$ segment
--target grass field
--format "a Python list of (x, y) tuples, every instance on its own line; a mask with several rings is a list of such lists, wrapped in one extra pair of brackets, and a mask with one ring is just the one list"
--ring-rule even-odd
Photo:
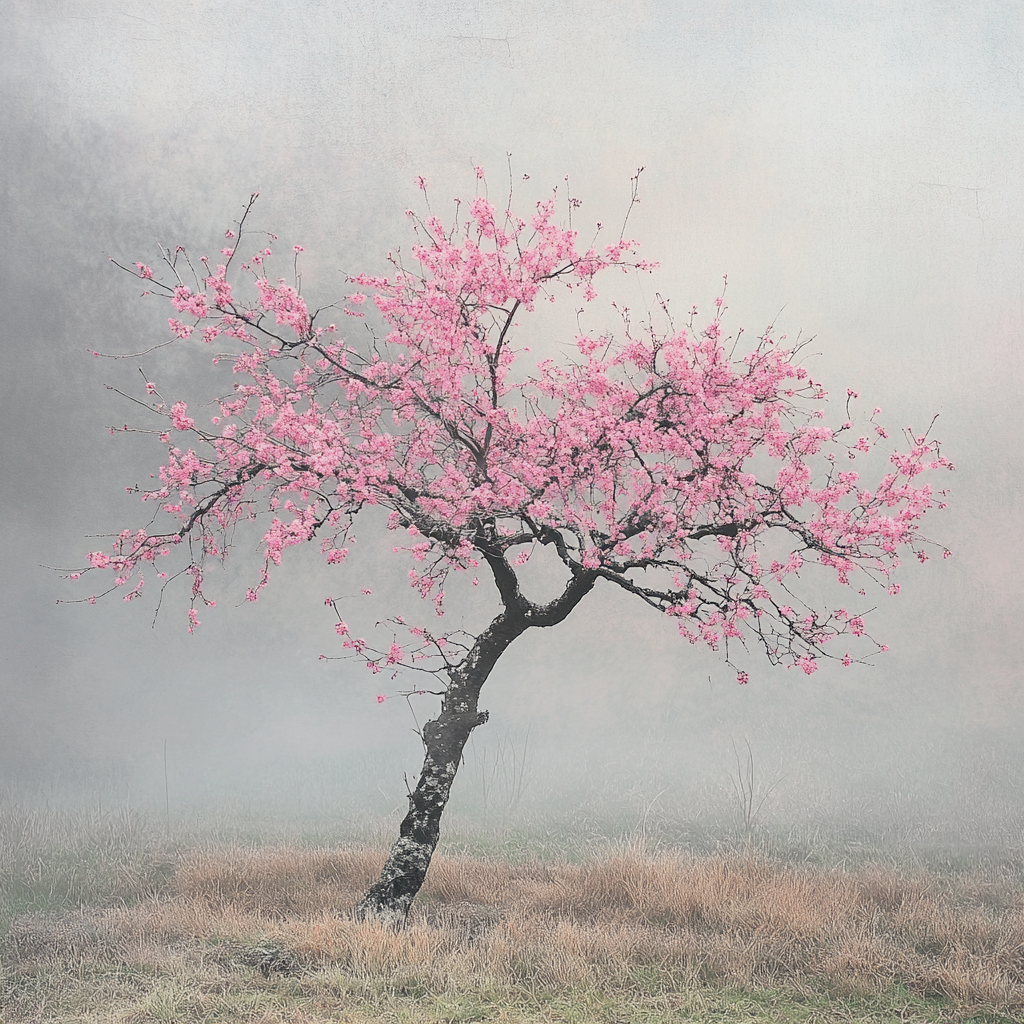
[(541, 858), (530, 852), (529, 834), (477, 834), (473, 856), (447, 845), (436, 857), (407, 929), (399, 935), (350, 920), (350, 908), (383, 862), (384, 842), (269, 841), (256, 835), (244, 843), (193, 833), (170, 841), (155, 822), (129, 810), (78, 812), (32, 809), (10, 802), (0, 806), (1, 1021), (167, 1022), (473, 1021), (742, 1022), (765, 1021), (1024, 1021), (1024, 860), (1017, 854), (899, 861), (867, 852), (857, 861), (793, 855), (768, 836), (747, 834), (702, 855), (639, 839), (599, 843), (591, 836), (557, 857), (545, 842)]

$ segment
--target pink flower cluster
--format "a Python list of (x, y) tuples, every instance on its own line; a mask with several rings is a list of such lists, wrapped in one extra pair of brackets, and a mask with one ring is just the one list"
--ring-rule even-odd
[[(89, 563), (127, 579), (142, 562), (187, 537), (203, 557), (225, 554), (235, 525), (266, 513), (263, 574), (249, 597), (254, 600), (288, 547), (319, 538), (328, 563), (342, 562), (353, 518), (364, 508), (382, 505), (415, 542), (393, 549), (414, 559), (409, 583), (440, 612), (449, 577), (498, 561), (514, 574), (537, 544), (552, 546), (571, 573), (593, 574), (674, 617), (684, 638), (715, 648), (754, 641), (770, 659), (812, 673), (836, 636), (866, 637), (862, 616), (795, 604), (791, 589), (808, 561), (831, 570), (840, 586), (865, 573), (886, 585), (903, 549), (925, 558), (918, 526), (937, 495), (922, 473), (951, 467), (927, 437), (910, 437), (907, 450), (888, 452), (890, 470), (875, 484), (865, 484), (850, 463), (875, 451), (888, 437), (883, 427), (852, 441), (851, 390), (843, 421), (832, 428), (824, 422), (825, 391), (770, 330), (736, 359), (723, 332), (721, 298), (710, 326), (632, 333), (627, 321), (621, 339), (581, 334), (575, 360), (532, 362), (515, 338), (519, 320), (563, 289), (592, 301), (597, 275), (611, 267), (652, 268), (633, 256), (637, 243), (626, 240), (579, 250), (576, 232), (556, 223), (554, 201), (540, 203), (526, 220), (478, 195), (460, 232), (432, 217), (417, 223), (416, 272), (396, 264), (394, 276), (357, 275), (345, 311), (360, 317), (368, 294), (383, 331), (371, 347), (319, 327), (296, 287), (262, 273), (268, 250), (252, 261), (256, 293), (243, 300), (221, 266), (193, 291), (178, 282), (163, 287), (175, 310), (195, 322), (168, 321), (173, 334), (184, 341), (200, 326), (205, 340), (222, 335), (236, 340), (234, 393), (221, 401), (214, 432), (199, 429), (181, 400), (166, 413), (177, 431), (191, 433), (195, 448), (183, 452), (164, 434), (169, 453), (149, 494), (177, 524), (162, 534), (143, 533), (113, 556), (94, 552)], [(398, 643), (368, 661), (373, 669), (402, 663), (405, 653)]]

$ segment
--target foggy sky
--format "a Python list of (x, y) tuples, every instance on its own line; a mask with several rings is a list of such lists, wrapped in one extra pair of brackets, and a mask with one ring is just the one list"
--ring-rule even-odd
[(138, 389), (138, 364), (189, 398), (207, 371), (206, 355), (182, 350), (132, 363), (93, 359), (85, 351), (134, 352), (159, 339), (168, 314), (105, 259), (155, 261), (159, 243), (212, 251), (252, 190), (261, 192), (254, 223), (304, 247), (304, 292), (318, 302), (344, 295), (344, 273), (384, 271), (387, 251), (411, 244), (404, 209), (420, 202), (413, 177), (426, 175), (435, 211), (447, 217), (454, 196), (472, 194), (474, 162), (502, 187), (510, 153), (525, 205), (570, 177), (582, 224), (619, 221), (628, 207), (630, 174), (645, 166), (629, 229), (660, 268), (649, 285), (682, 309), (709, 305), (728, 273), (728, 327), (815, 335), (811, 370), (835, 395), (855, 387), (893, 429), (934, 427), (955, 466), (948, 510), (927, 516), (924, 533), (954, 550), (954, 559), (906, 566), (898, 599), (879, 591), (870, 631), (892, 649), (873, 669), (826, 664), (811, 678), (765, 667), (742, 689), (719, 657), (681, 642), (670, 623), (599, 588), (562, 627), (518, 640), (483, 691), (494, 727), (533, 728), (536, 741), (610, 762), (639, 740), (650, 750), (684, 751), (714, 772), (732, 757), (731, 740), (750, 736), (767, 762), (789, 768), (832, 757), (841, 772), (866, 772), (879, 755), (925, 772), (957, 748), (1010, 750), (1023, 735), (1022, 327), (1024, 323), (1024, 11), (1016, 2), (598, 2), (322, 2), (7, 0), (0, 32), (0, 226), (2, 230), (2, 681), (0, 685), (0, 766), (42, 776), (72, 764), (155, 766), (165, 739), (181, 761), (299, 759), (353, 750), (395, 750), (411, 770), (416, 745), (404, 701), (375, 704), (375, 680), (360, 666), (318, 661), (335, 639), (322, 598), (373, 585), (381, 602), (360, 612), (369, 624), (405, 595), (405, 565), (362, 528), (360, 557), (338, 571), (295, 549), (258, 605), (240, 601), (257, 568), (251, 551), (209, 582), (218, 606), (189, 637), (184, 592), (172, 596), (152, 629), (153, 602), (56, 605), (84, 593), (42, 566), (80, 566), (100, 535), (143, 522), (137, 500), (124, 492), (159, 466), (160, 446), (108, 430), (134, 415), (104, 384)]

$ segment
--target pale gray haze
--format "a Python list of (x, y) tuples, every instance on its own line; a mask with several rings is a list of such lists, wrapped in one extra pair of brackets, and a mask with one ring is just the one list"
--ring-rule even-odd
[[(661, 267), (651, 278), (611, 281), (589, 323), (615, 326), (604, 299), (624, 296), (638, 310), (657, 293), (706, 311), (729, 274), (727, 328), (814, 335), (808, 365), (837, 398), (853, 387), (893, 430), (932, 428), (957, 471), (942, 477), (950, 507), (927, 517), (923, 531), (955, 554), (904, 567), (900, 596), (869, 590), (872, 634), (892, 649), (870, 667), (826, 663), (813, 677), (759, 666), (744, 688), (718, 656), (682, 642), (670, 621), (599, 587), (562, 627), (523, 636), (494, 671), (481, 699), (492, 720), (474, 735), (475, 763), (455, 786), (453, 813), (488, 755), (529, 744), (531, 800), (607, 798), (629, 815), (729, 809), (734, 744), (751, 744), (763, 782), (781, 781), (764, 813), (778, 819), (893, 821), (958, 842), (1019, 841), (1024, 814), (1024, 557), (1022, 416), (1024, 307), (1024, 10), (1018, 2), (801, 2), (469, 0), (203, 0), (4, 0), (0, 22), (0, 199), (2, 318), (0, 769), (10, 785), (101, 785), (131, 800), (161, 799), (165, 740), (174, 805), (244, 798), (246, 778), (272, 777), (281, 806), (344, 785), (383, 816), (402, 803), (402, 773), (419, 771), (420, 750), (404, 700), (374, 701), (386, 684), (358, 664), (317, 658), (341, 653), (323, 597), (376, 592), (351, 612), (364, 631), (394, 607), (415, 610), (404, 579), (408, 566), (368, 524), (359, 531), (359, 557), (338, 568), (294, 548), (258, 604), (243, 601), (258, 572), (258, 550), (245, 550), (207, 582), (218, 603), (189, 636), (186, 590), (170, 591), (153, 628), (154, 592), (128, 606), (117, 595), (96, 605), (56, 603), (89, 595), (97, 573), (74, 584), (42, 566), (81, 567), (100, 535), (143, 524), (146, 512), (125, 488), (148, 481), (164, 451), (155, 438), (107, 431), (147, 415), (102, 385), (141, 393), (140, 365), (173, 398), (203, 394), (210, 354), (193, 342), (137, 360), (96, 359), (86, 352), (133, 353), (165, 338), (167, 311), (106, 260), (157, 262), (160, 243), (214, 255), (252, 190), (261, 191), (252, 224), (303, 246), (303, 291), (314, 306), (346, 295), (345, 273), (385, 272), (387, 251), (412, 244), (405, 208), (423, 206), (414, 178), (425, 175), (433, 211), (449, 219), (455, 197), (474, 193), (473, 164), (485, 166), (493, 194), (505, 195), (510, 154), (520, 208), (570, 182), (581, 234), (623, 219), (636, 167), (645, 166), (628, 230)], [(566, 352), (576, 327), (571, 304), (525, 328), (537, 352)], [(483, 582), (473, 601), (453, 604), (452, 627), (496, 597)]]

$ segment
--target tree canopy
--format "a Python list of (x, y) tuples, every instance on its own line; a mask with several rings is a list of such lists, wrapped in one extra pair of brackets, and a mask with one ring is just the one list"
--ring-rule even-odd
[[(849, 663), (877, 652), (859, 606), (866, 578), (897, 592), (890, 576), (905, 553), (928, 558), (918, 523), (940, 498), (922, 472), (951, 467), (927, 434), (908, 434), (902, 450), (887, 450), (889, 470), (873, 483), (862, 480), (856, 462), (890, 442), (876, 409), (855, 428), (856, 392), (846, 391), (837, 423), (826, 420), (828, 394), (798, 361), (802, 346), (767, 328), (746, 350), (723, 330), (724, 294), (708, 318), (695, 310), (678, 326), (662, 300), (637, 329), (625, 315), (620, 336), (578, 333), (574, 358), (534, 360), (515, 334), (520, 320), (564, 290), (594, 301), (597, 276), (612, 269), (650, 271), (628, 238), (583, 247), (575, 230), (557, 223), (555, 198), (540, 203), (526, 220), (506, 209), (477, 193), (462, 226), (408, 212), (418, 238), (408, 267), (395, 257), (390, 276), (354, 275), (344, 302), (311, 312), (297, 285), (302, 246), (292, 247), (294, 279), (270, 279), (271, 247), (240, 252), (255, 195), (221, 251), (223, 263), (166, 249), (157, 273), (143, 262), (124, 267), (174, 306), (168, 325), (174, 344), (231, 345), (235, 384), (208, 423), (147, 381), (145, 405), (168, 422), (159, 436), (168, 449), (155, 486), (141, 495), (157, 509), (147, 527), (119, 534), (111, 550), (91, 553), (89, 569), (110, 569), (129, 600), (140, 592), (147, 570), (163, 581), (184, 571), (192, 580), (190, 627), (197, 626), (208, 562), (227, 555), (236, 523), (265, 521), (263, 568), (247, 595), (255, 601), (289, 546), (315, 541), (329, 564), (344, 563), (353, 520), (368, 505), (389, 509), (388, 528), (405, 536), (393, 549), (410, 560), (409, 584), (442, 615), (446, 590), (458, 576), (490, 575), (506, 608), (516, 604), (535, 625), (555, 615), (522, 596), (515, 571), (539, 544), (553, 548), (576, 588), (603, 580), (675, 619), (684, 639), (722, 650), (735, 665), (737, 644), (809, 673), (828, 655)], [(408, 625), (409, 639), (383, 650), (351, 634), (340, 614), (336, 632), (373, 669), (447, 659), (443, 634)], [(841, 604), (812, 608), (793, 585), (810, 562), (855, 589)], [(366, 322), (372, 331), (350, 342), (329, 316)]]

